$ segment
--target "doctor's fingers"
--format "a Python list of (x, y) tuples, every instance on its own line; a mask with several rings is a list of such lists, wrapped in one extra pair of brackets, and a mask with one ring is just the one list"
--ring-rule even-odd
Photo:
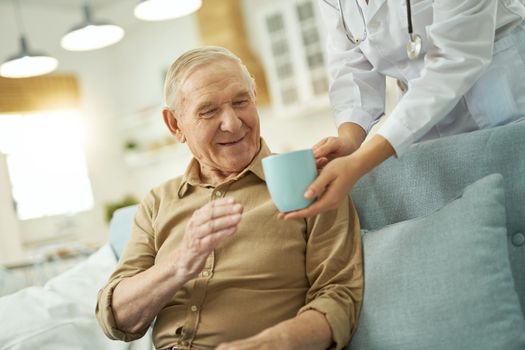
[(337, 177), (333, 178), (328, 177), (320, 179), (322, 180), (318, 183), (311, 184), (318, 187), (314, 190), (320, 195), (314, 195), (319, 198), (308, 207), (304, 209), (297, 211), (285, 213), (279, 216), (281, 218), (286, 220), (293, 219), (311, 217), (324, 212), (338, 208), (341, 202), (346, 197), (346, 191), (345, 187)]
[(309, 186), (304, 195), (305, 198), (313, 198), (317, 197), (317, 200), (308, 207), (298, 211), (286, 213), (278, 217), (285, 219), (292, 219), (308, 217), (333, 209), (337, 208), (348, 192), (353, 183), (348, 173), (347, 164), (344, 158), (339, 158), (329, 163), (323, 170), (318, 177)]
[(347, 151), (345, 145), (345, 140), (339, 137), (330, 137), (323, 140), (319, 143), (313, 147), (314, 157), (317, 159), (324, 157), (330, 160), (345, 154)]
[(318, 170), (322, 170), (324, 167), (325, 166), (329, 163), (329, 159), (325, 157), (321, 157), (321, 158), (316, 159), (316, 166)]

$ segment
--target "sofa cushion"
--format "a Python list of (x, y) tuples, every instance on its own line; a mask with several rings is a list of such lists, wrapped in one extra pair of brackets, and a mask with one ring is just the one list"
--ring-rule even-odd
[(492, 129), (473, 132), (420, 143), (412, 146), (408, 152), (399, 159), (391, 158), (359, 181), (352, 192), (352, 197), (356, 205), (362, 228), (369, 230), (375, 230), (390, 224), (426, 215), (445, 205), (460, 194), (466, 186), (489, 174), (500, 173), (504, 176), (507, 236), (511, 263), (517, 292), (521, 299), (522, 310), (525, 314), (525, 246), (525, 121)]
[(486, 177), (467, 187), (462, 196), (429, 215), (391, 225), (365, 234), (363, 238), (365, 258), (365, 288), (364, 303), (357, 331), (350, 345), (350, 349), (386, 349), (390, 350), (453, 349), (501, 349), (512, 350), (525, 349), (525, 325), (511, 274), (506, 236), (503, 178), (498, 173)]

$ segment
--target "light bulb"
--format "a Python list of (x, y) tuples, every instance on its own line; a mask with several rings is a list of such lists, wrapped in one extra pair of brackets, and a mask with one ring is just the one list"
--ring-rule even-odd
[(148, 21), (161, 21), (171, 19), (188, 15), (198, 10), (202, 4), (202, 0), (144, 0), (135, 7), (134, 13), (137, 18)]

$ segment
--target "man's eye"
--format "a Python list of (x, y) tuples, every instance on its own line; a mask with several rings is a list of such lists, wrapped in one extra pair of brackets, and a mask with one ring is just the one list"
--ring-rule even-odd
[(202, 117), (210, 117), (214, 115), (216, 113), (218, 109), (217, 108), (213, 108), (213, 109), (206, 110), (201, 112), (200, 115)]

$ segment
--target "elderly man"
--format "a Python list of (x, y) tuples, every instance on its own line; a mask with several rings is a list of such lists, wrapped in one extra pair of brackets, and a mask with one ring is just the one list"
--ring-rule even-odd
[(115, 271), (98, 295), (97, 318), (105, 333), (111, 338), (129, 341), (143, 336), (153, 321), (154, 346), (158, 349), (314, 349), (341, 348), (348, 342), (357, 322), (363, 293), (362, 256), (358, 219), (351, 201), (345, 201), (340, 208), (305, 220), (281, 220), (266, 188), (260, 160), (271, 153), (260, 136), (259, 120), (255, 102), (255, 85), (246, 68), (237, 57), (225, 49), (217, 47), (206, 47), (185, 53), (173, 63), (166, 77), (164, 121), (171, 132), (180, 142), (188, 145), (194, 157), (184, 175), (155, 188), (146, 196), (137, 212), (130, 241)]

